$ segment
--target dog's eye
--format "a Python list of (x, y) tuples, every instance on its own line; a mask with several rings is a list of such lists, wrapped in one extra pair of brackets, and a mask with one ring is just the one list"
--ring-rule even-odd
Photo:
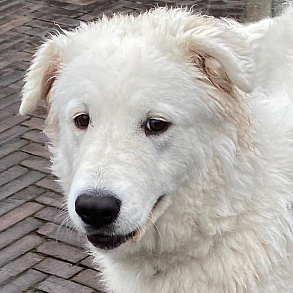
[(89, 115), (85, 114), (81, 114), (79, 115), (74, 117), (74, 121), (77, 128), (82, 129), (86, 129), (88, 127), (90, 120)]
[(165, 121), (161, 119), (148, 119), (145, 125), (145, 131), (146, 135), (159, 134), (165, 132), (171, 124), (170, 122)]

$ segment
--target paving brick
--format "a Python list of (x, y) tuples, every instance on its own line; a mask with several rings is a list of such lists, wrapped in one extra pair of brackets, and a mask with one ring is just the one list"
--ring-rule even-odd
[[(0, 110), (4, 109), (11, 105), (19, 102), (20, 100), (19, 93), (13, 93), (15, 94), (11, 94), (11, 95), (0, 98)], [(8, 89), (12, 91), (14, 90), (8, 88), (8, 87), (5, 89)]]
[(62, 194), (63, 192), (60, 186), (55, 180), (57, 180), (52, 177), (48, 177), (47, 175), (47, 177), (37, 182), (36, 184), (41, 187), (52, 190), (58, 193)]
[[(87, 14), (93, 11), (94, 9), (99, 8), (100, 8), (102, 11), (104, 6), (105, 8), (105, 5), (110, 1), (104, 0), (99, 0), (92, 4), (83, 6), (79, 6), (78, 11), (83, 12), (81, 13)], [(47, 0), (45, 1), (49, 1), (51, 0)]]
[(48, 159), (50, 158), (50, 154), (48, 150), (43, 146), (39, 144), (34, 143), (30, 143), (25, 146), (21, 148), (21, 150), (27, 153), (37, 156), (43, 157)]
[[(38, 37), (42, 39), (48, 36), (49, 31), (45, 31), (42, 29), (36, 28), (32, 28), (27, 30), (26, 29), (25, 34)], [(49, 33), (53, 33), (54, 32), (53, 30)]]
[(43, 253), (54, 257), (63, 260), (68, 261), (72, 263), (76, 263), (81, 260), (85, 258), (87, 255), (85, 251), (81, 249), (71, 246), (65, 244), (60, 242), (50, 240), (37, 247), (37, 252)]
[(46, 11), (42, 10), (36, 11), (33, 13), (34, 17), (40, 19), (47, 14), (55, 16), (57, 18), (58, 16), (67, 17), (71, 19), (73, 19), (81, 15), (82, 15), (82, 13), (78, 11), (71, 11), (63, 9), (59, 7), (54, 7), (50, 6), (52, 7), (47, 7), (47, 9)]
[[(0, 19), (0, 25), (3, 25), (13, 20), (14, 19), (16, 19), (14, 18), (16, 17), (11, 14), (7, 14), (3, 16), (0, 10), (0, 13), (2, 17)], [(6, 34), (4, 33), (6, 32), (2, 32), (1, 37), (2, 35), (3, 39), (7, 39), (8, 38), (4, 35), (3, 37), (3, 33)]]
[(10, 141), (0, 145), (0, 158), (1, 158), (10, 154), (14, 152), (19, 150), (19, 149), (29, 143), (25, 140), (20, 139), (16, 138), (17, 139), (10, 140)]
[(80, 21), (85, 22), (90, 22), (98, 19), (96, 18), (99, 17), (95, 14), (87, 14), (85, 15), (84, 15), (78, 18)]
[(32, 12), (36, 10), (43, 10), (47, 7), (46, 6), (44, 2), (39, 0), (35, 1), (36, 0), (32, 0), (28, 2), (31, 2), (29, 3), (28, 3), (27, 8), (29, 12)]
[[(11, 36), (9, 36), (7, 40), (7, 37), (6, 40), (1, 42), (0, 40), (0, 50), (2, 51), (8, 48), (10, 48), (14, 46), (15, 50), (17, 47), (16, 47), (20, 42), (24, 41), (25, 37), (18, 34), (17, 35)], [(0, 24), (2, 22), (3, 18), (1, 18), (0, 20)], [(2, 36), (4, 35), (2, 34), (1, 34)]]
[(13, 10), (18, 8), (16, 7), (20, 7), (22, 6), (17, 3), (20, 2), (15, 0), (12, 0), (8, 1), (4, 1), (4, 3), (2, 4), (0, 9), (1, 13), (8, 13), (6, 12)]
[(20, 191), (15, 193), (7, 198), (4, 199), (0, 201), (0, 216), (10, 211), (24, 203), (33, 199), (43, 193), (45, 191), (41, 188), (33, 186), (30, 186)]
[[(17, 92), (20, 92), (23, 87), (24, 81), (23, 83), (23, 79), (20, 80), (9, 85), (8, 87), (12, 89)], [(27, 60), (31, 60), (32, 57), (31, 54), (28, 54), (24, 52), (22, 53), (25, 54), (27, 56)]]
[[(18, 27), (13, 29), (14, 32), (19, 32), (17, 33), (24, 34), (28, 29), (29, 31), (30, 27), (24, 26), (20, 26)], [(22, 50), (25, 52), (27, 52), (34, 53), (29, 51), (28, 52), (27, 47)]]
[(36, 198), (36, 201), (40, 202), (42, 204), (49, 205), (53, 207), (60, 208), (64, 206), (65, 202), (65, 197), (59, 194), (52, 192), (47, 192), (43, 194)]
[(9, 67), (11, 66), (7, 66), (3, 68), (2, 71), (3, 76), (6, 75), (7, 75), (14, 72), (15, 71), (11, 68)]
[(82, 248), (84, 248), (87, 241), (86, 237), (81, 235), (76, 231), (71, 228), (67, 227), (63, 225), (61, 226), (54, 223), (49, 222), (40, 227), (37, 232), (42, 235), (55, 239), (59, 242), (63, 242), (68, 244)]
[(14, 166), (9, 169), (1, 173), (0, 182), (0, 186), (7, 183), (20, 176), (23, 175), (29, 171), (27, 169), (20, 166)]
[[(54, 22), (62, 25), (63, 26), (71, 27), (75, 27), (79, 25), (80, 23), (80, 21), (68, 17), (64, 15), (57, 15), (44, 12), (37, 11), (32, 14), (33, 18), (38, 18), (38, 19), (50, 22)], [(78, 13), (79, 16), (82, 14)]]
[(0, 231), (2, 231), (10, 227), (18, 222), (35, 213), (39, 210), (43, 208), (43, 206), (37, 203), (29, 202), (28, 202), (23, 205), (2, 216), (0, 219)]
[[(36, 46), (34, 45), (28, 44), (30, 43), (25, 43), (25, 49), (24, 47), (23, 51), (32, 55), (33, 56), (35, 54), (36, 50)], [(27, 68), (28, 66), (29, 68), (30, 63), (29, 62), (25, 62), (22, 64), (28, 64)], [(25, 28), (26, 31), (29, 28)]]
[[(8, 229), (1, 233), (0, 234), (0, 249), (4, 248), (4, 247), (13, 243), (19, 239), (23, 237), (29, 233), (37, 229), (43, 224), (39, 221), (31, 217), (29, 217), (13, 226), (13, 227)], [(2, 252), (2, 250), (0, 254), (1, 256)]]
[(19, 116), (13, 116), (2, 120), (0, 126), (0, 133), (4, 131), (5, 131), (13, 126), (18, 124), (28, 119), (28, 117), (24, 115), (24, 116), (17, 115)]
[(35, 217), (43, 220), (52, 222), (57, 224), (60, 225), (63, 223), (66, 217), (66, 215), (59, 209), (52, 207), (47, 207), (35, 214)]
[(0, 200), (10, 196), (15, 193), (23, 189), (29, 185), (34, 183), (44, 177), (44, 175), (40, 173), (33, 171), (31, 171), (18, 178), (18, 179), (19, 180), (10, 182), (0, 187)]
[[(33, 249), (38, 245), (44, 241), (44, 240), (37, 236), (33, 235), (28, 235), (23, 238), (17, 241), (1, 250), (0, 259), (0, 267), (16, 258)], [(4, 292), (2, 291), (0, 290), (0, 292)]]
[[(11, 69), (21, 71), (25, 73), (29, 67), (30, 63), (28, 62), (24, 62), (21, 60), (19, 60), (12, 63), (7, 67), (9, 68), (13, 68)], [(13, 44), (10, 48), (10, 49), (15, 47), (15, 49), (19, 49), (24, 50), (29, 46), (30, 46), (25, 40), (19, 40), (21, 41), (17, 43), (13, 43)], [(15, 93), (14, 91), (14, 94), (18, 94), (19, 98), (19, 102), (21, 99), (21, 92)], [(9, 88), (8, 86), (7, 88)]]
[(70, 293), (74, 292), (83, 293), (89, 293), (96, 292), (93, 289), (86, 287), (76, 283), (53, 276), (51, 276), (39, 284), (36, 288), (45, 292), (50, 293), (61, 293), (59, 292), (66, 293)]
[(31, 253), (27, 253), (12, 261), (0, 268), (0, 284), (3, 283), (9, 279), (21, 273), (35, 265), (41, 261), (42, 261), (43, 257), (39, 255)]
[(24, 24), (30, 20), (28, 17), (20, 17), (20, 18), (13, 20), (7, 23), (0, 26), (0, 32), (5, 32), (9, 30), (13, 29)]
[(0, 144), (4, 144), (15, 138), (20, 136), (22, 134), (28, 131), (29, 130), (25, 127), (20, 126), (22, 125), (15, 125), (15, 126), (1, 133), (0, 134)]
[[(0, 112), (1, 122), (6, 120), (7, 118), (11, 119), (12, 116), (18, 116), (19, 111), (19, 107), (20, 105), (19, 101), (15, 103), (13, 103), (3, 109), (0, 110)], [(26, 116), (21, 116), (19, 115), (21, 117), (26, 117), (27, 119), (30, 117)], [(18, 118), (21, 120), (22, 120), (22, 118)], [(9, 123), (5, 123), (8, 125), (9, 125)], [(25, 120), (24, 118), (23, 122)]]
[[(7, 88), (1, 88), (0, 95), (0, 100), (4, 99), (3, 98), (11, 96), (13, 94), (15, 94), (14, 91), (6, 87)], [(1, 44), (0, 46), (0, 51), (1, 49)], [(4, 43), (7, 44), (7, 42)]]
[(41, 29), (46, 30), (59, 30), (58, 26), (55, 24), (51, 22), (46, 21), (42, 20), (34, 19), (32, 20), (26, 24), (27, 26), (31, 28), (32, 27)]
[(40, 227), (39, 228), (37, 231), (39, 234), (44, 235), (51, 238), (57, 239), (56, 234), (57, 236), (58, 229), (60, 226), (50, 222), (46, 222), (45, 224)]
[[(3, 68), (2, 69), (3, 76), (7, 75), (8, 74), (13, 73), (15, 70), (24, 72), (25, 70), (17, 68), (19, 67), (14, 67), (14, 65), (12, 65), (17, 62), (15, 62), (11, 64), (8, 64), (10, 65)], [(6, 50), (2, 50), (2, 52), (5, 51), (3, 52), (7, 51), (17, 49), (23, 50), (25, 48), (26, 44), (23, 42), (18, 42), (20, 43), (12, 44), (14, 43), (9, 43), (7, 46), (9, 47), (4, 49)], [(20, 93), (15, 93), (15, 91), (13, 91), (13, 94), (18, 94), (18, 97), (20, 97)], [(1, 47), (5, 45), (6, 44), (1, 44), (3, 45), (0, 45), (0, 49), (1, 51)], [(9, 86), (5, 87), (10, 89), (10, 87)], [(20, 99), (19, 100), (20, 102)]]
[(50, 168), (51, 170), (51, 165), (50, 161), (39, 157), (29, 156), (31, 157), (27, 159), (22, 161), (21, 164), (23, 166), (30, 168), (46, 173), (50, 174), (51, 173)]
[(86, 269), (73, 278), (71, 279), (76, 282), (87, 286), (93, 288), (97, 289), (96, 290), (104, 292), (106, 289), (102, 282), (101, 277), (102, 279), (101, 273), (91, 269)]
[(88, 268), (95, 269), (93, 270), (99, 271), (98, 265), (94, 264), (94, 260), (93, 256), (88, 256), (88, 257), (80, 262), (80, 264)]
[(33, 130), (26, 132), (23, 136), (22, 134), (22, 138), (44, 145), (48, 142), (48, 140), (46, 136), (41, 132), (38, 130)]
[[(62, 3), (62, 9), (71, 10), (77, 10), (81, 12), (80, 9), (81, 6), (79, 5), (71, 4), (71, 2), (70, 0), (65, 2), (65, 1), (60, 2), (59, 0), (44, 0), (44, 4), (45, 3), (49, 5), (55, 7), (53, 6), (57, 7), (61, 5), (59, 4)], [(103, 0), (99, 0), (101, 1)]]
[[(4, 43), (5, 41), (14, 42), (18, 42), (19, 40), (23, 40), (23, 36), (20, 36), (19, 34), (9, 31), (11, 32), (8, 32), (1, 34), (1, 39), (3, 40), (0, 44)], [(5, 23), (10, 20), (15, 18), (15, 16), (7, 16), (8, 18), (7, 20), (6, 16), (5, 16), (0, 18), (1, 24)]]
[(17, 81), (22, 80), (24, 76), (23, 72), (19, 71), (16, 71), (12, 73), (5, 76), (0, 79), (0, 87), (4, 87), (11, 84), (15, 83)]
[(25, 292), (25, 290), (29, 288), (43, 280), (48, 276), (36, 270), (29, 269), (29, 270), (12, 280), (7, 284), (2, 286), (0, 286), (0, 290), (1, 292), (10, 293), (14, 293)]
[[(29, 36), (26, 35), (27, 39), (26, 41), (27, 45), (30, 45), (35, 47), (35, 51), (36, 51), (38, 47), (42, 44), (43, 41), (39, 37)], [(32, 57), (32, 54), (31, 55)]]
[(14, 153), (5, 157), (1, 159), (0, 160), (0, 172), (4, 171), (6, 169), (10, 168), (11, 166), (19, 164), (19, 163), (27, 158), (28, 158), (29, 155), (25, 153), (21, 152), (14, 152)]
[[(0, 60), (3, 60), (9, 58), (9, 64), (11, 64), (19, 60), (26, 61), (30, 62), (32, 58), (32, 55), (28, 53), (24, 52), (19, 52), (15, 51), (13, 55), (11, 55), (11, 52), (5, 53), (0, 57)], [(17, 75), (13, 74), (10, 75), (5, 77), (2, 81), (4, 87), (4, 84), (8, 85), (9, 84), (10, 85), (16, 82), (16, 81), (20, 81), (22, 83), (22, 76), (24, 75), (22, 71), (19, 71)], [(42, 42), (40, 41), (39, 41), (40, 43)]]
[(6, 59), (0, 57), (0, 69), (2, 69), (6, 67), (10, 64), (11, 64), (11, 61), (10, 60), (6, 60)]
[(39, 118), (35, 117), (31, 117), (31, 119), (27, 120), (21, 124), (28, 127), (30, 127), (32, 129), (37, 129), (42, 131), (44, 129), (44, 125), (45, 123), (44, 119)]
[(41, 262), (34, 267), (36, 269), (45, 273), (63, 278), (68, 279), (82, 270), (82, 268), (71, 264), (66, 262), (51, 258), (46, 258)]

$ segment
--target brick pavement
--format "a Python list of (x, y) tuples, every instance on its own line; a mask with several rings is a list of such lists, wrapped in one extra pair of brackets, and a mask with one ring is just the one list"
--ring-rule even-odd
[(50, 174), (49, 154), (45, 146), (47, 141), (45, 137), (41, 132), (44, 124), (45, 112), (43, 108), (39, 108), (35, 114), (30, 116), (18, 116), (18, 112), (22, 79), (36, 48), (47, 34), (58, 30), (58, 26), (67, 29), (73, 28), (82, 21), (90, 21), (104, 14), (110, 15), (114, 12), (129, 13), (136, 13), (155, 6), (170, 6), (183, 5), (192, 6), (195, 11), (201, 11), (217, 16), (230, 16), (242, 20), (245, 15), (245, 0), (231, 0), (157, 1), (134, 1), (128, 0), (106, 1), (101, 0), (93, 4), (81, 6), (54, 0), (0, 0), (0, 129), (0, 293), (25, 292), (73, 293), (102, 292), (103, 288), (98, 282), (98, 270), (92, 265), (91, 258), (85, 253), (84, 246), (85, 240), (72, 230), (61, 207), (62, 203), (62, 194), (58, 185)]

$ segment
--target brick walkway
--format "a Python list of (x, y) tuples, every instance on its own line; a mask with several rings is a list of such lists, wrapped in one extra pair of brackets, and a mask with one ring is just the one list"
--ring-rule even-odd
[(102, 289), (97, 281), (97, 273), (83, 248), (84, 240), (74, 231), (70, 229), (65, 216), (61, 209), (62, 201), (61, 190), (50, 174), (49, 154), (45, 147), (46, 139), (41, 132), (43, 127), (45, 114), (43, 109), (39, 108), (38, 112), (31, 116), (17, 116), (23, 77), (36, 48), (47, 34), (58, 29), (57, 24), (64, 28), (73, 28), (82, 21), (90, 21), (102, 15), (117, 12), (129, 13), (138, 12), (155, 6), (176, 5), (184, 5), (193, 6), (196, 11), (200, 10), (216, 16), (231, 16), (242, 20), (245, 14), (245, 0), (232, 0), (158, 1), (130, 1), (125, 0), (113, 1), (99, 1), (95, 4), (80, 6), (52, 0), (0, 0), (0, 116), (0, 289), (0, 293), (27, 292), (72, 293), (102, 292)]

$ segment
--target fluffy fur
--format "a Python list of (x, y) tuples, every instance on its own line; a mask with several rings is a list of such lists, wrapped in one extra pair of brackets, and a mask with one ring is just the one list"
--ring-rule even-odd
[[(24, 114), (33, 111), (40, 100), (46, 100), (49, 111), (45, 131), (52, 143), (53, 171), (58, 177), (68, 199), (68, 210), (73, 223), (82, 233), (86, 230), (74, 207), (76, 198), (86, 189), (110, 189), (122, 202), (121, 211), (111, 233), (121, 235), (139, 229), (141, 236), (109, 251), (88, 245), (101, 269), (109, 293), (130, 293), (286, 293), (293, 292), (293, 239), (292, 235), (293, 145), (293, 86), (293, 10), (289, 10), (279, 18), (265, 20), (251, 25), (241, 25), (233, 21), (193, 15), (183, 10), (156, 9), (139, 16), (116, 16), (86, 25), (82, 25), (76, 30), (53, 36), (40, 47), (26, 76), (20, 113)], [(142, 125), (150, 117), (162, 117), (172, 123), (172, 127), (160, 135), (146, 136)], [(86, 112), (91, 116), (91, 123), (87, 130), (77, 129), (73, 122), (74, 114)], [(166, 196), (152, 212), (154, 204), (161, 195)]]

